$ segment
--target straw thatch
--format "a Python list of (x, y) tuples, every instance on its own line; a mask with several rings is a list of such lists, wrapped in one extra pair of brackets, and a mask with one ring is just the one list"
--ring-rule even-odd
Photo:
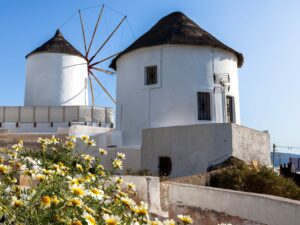
[(84, 58), (85, 58), (82, 54), (65, 39), (62, 34), (60, 30), (58, 29), (53, 37), (45, 43), (36, 49), (32, 52), (27, 55), (26, 58), (34, 54), (41, 53), (60, 53), (78, 56)]
[(227, 46), (218, 40), (200, 27), (194, 22), (182, 13), (180, 12), (175, 12), (166, 16), (160, 20), (147, 32), (139, 38), (131, 45), (112, 60), (110, 67), (116, 70), (116, 62), (122, 55), (140, 48), (160, 45), (169, 44), (191, 45), (206, 46), (210, 46), (215, 48), (219, 48), (230, 52), (236, 55), (238, 62), (238, 66), (241, 67), (244, 61), (243, 55), (242, 54)]

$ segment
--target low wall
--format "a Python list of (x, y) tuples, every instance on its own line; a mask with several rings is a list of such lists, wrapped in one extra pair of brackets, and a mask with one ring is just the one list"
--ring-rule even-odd
[(168, 127), (145, 129), (142, 133), (142, 150), (141, 161), (142, 169), (148, 169), (155, 175), (159, 175), (159, 157), (169, 157), (172, 162), (172, 166), (171, 177), (177, 177), (191, 175), (206, 172), (208, 167), (222, 162), (230, 156), (235, 156), (245, 161), (256, 160), (264, 164), (270, 164), (270, 149), (269, 134), (233, 124), (225, 123), (219, 123), (217, 124), (206, 124)]
[[(195, 220), (199, 222), (200, 219), (199, 212), (207, 210), (211, 210), (210, 217), (212, 213), (223, 213), (223, 218), (228, 220), (219, 222), (238, 224), (257, 224), (280, 225), (298, 225), (300, 222), (300, 201), (296, 201), (274, 196), (250, 193), (221, 189), (174, 183), (169, 183), (169, 212), (171, 216), (179, 213), (186, 212), (191, 213)], [(209, 223), (203, 223), (208, 225)]]

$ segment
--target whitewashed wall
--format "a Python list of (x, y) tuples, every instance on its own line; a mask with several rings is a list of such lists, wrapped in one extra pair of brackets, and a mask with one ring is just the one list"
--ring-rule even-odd
[(25, 99), (25, 106), (65, 106), (76, 105), (87, 106), (88, 102), (87, 79), (88, 79), (87, 70), (87, 64), (86, 60), (78, 56), (76, 56), (58, 53), (41, 53), (32, 55), (27, 58), (26, 78)]
[[(117, 128), (123, 131), (124, 137), (123, 136), (124, 145), (132, 145), (141, 144), (141, 130), (147, 128), (165, 127), (168, 126), (223, 122), (223, 111), (222, 98), (221, 94), (214, 94), (214, 80), (213, 82), (214, 73), (229, 73), (231, 81), (231, 88), (228, 94), (234, 97), (234, 119), (237, 124), (240, 124), (238, 86), (237, 67), (237, 58), (232, 54), (221, 50), (208, 47), (173, 45), (164, 45), (155, 47), (143, 48), (126, 54), (117, 61), (117, 111), (116, 122)], [(197, 92), (211, 92), (211, 121), (199, 121), (197, 109)], [(157, 64), (158, 70), (158, 84), (153, 86), (148, 86), (144, 85), (144, 70), (145, 66), (152, 66)]]

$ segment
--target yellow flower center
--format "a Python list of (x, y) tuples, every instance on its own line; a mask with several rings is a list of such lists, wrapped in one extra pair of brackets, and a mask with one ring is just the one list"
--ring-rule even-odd
[(73, 193), (77, 195), (81, 196), (85, 194), (84, 190), (78, 187), (73, 187), (75, 188), (72, 188)]
[(118, 223), (114, 218), (110, 218), (106, 220), (106, 224), (109, 225), (117, 225)]
[(43, 196), (41, 199), (41, 203), (46, 206), (50, 206), (51, 202), (51, 198), (48, 196)]

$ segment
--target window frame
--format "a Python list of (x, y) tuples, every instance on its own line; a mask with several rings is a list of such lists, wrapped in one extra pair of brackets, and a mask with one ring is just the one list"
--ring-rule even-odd
[[(144, 69), (144, 85), (147, 86), (154, 86), (159, 84), (158, 71), (158, 66), (156, 65), (148, 65), (150, 66), (145, 66)], [(156, 81), (152, 83), (148, 83), (149, 79), (148, 74), (149, 76), (148, 69), (150, 69), (151, 68), (155, 68), (154, 72), (155, 70), (154, 76), (155, 74), (155, 76), (153, 80), (154, 80)]]
[[(228, 95), (226, 95), (226, 122), (229, 123), (235, 123), (235, 115), (234, 102), (235, 98), (234, 100), (234, 96)], [(230, 120), (228, 120), (228, 99), (231, 99), (231, 107)]]
[[(211, 92), (205, 91), (198, 91), (197, 94), (197, 113), (198, 121), (211, 121), (212, 119), (212, 108), (211, 99), (212, 97)], [(202, 95), (206, 95), (206, 100), (207, 108), (208, 112), (201, 112), (200, 100), (201, 96)]]

